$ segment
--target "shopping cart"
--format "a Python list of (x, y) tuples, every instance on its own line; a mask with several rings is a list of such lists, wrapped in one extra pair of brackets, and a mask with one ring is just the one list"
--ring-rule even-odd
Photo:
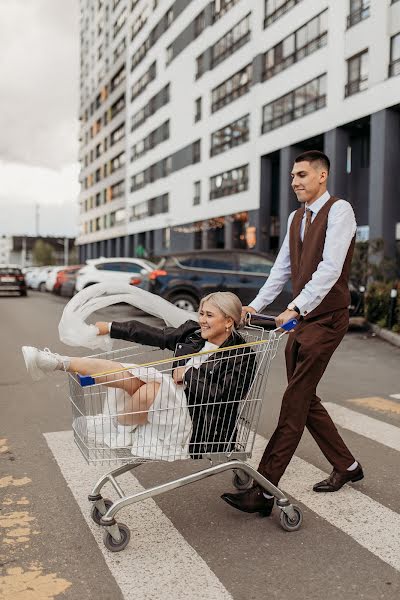
[[(252, 324), (255, 317), (264, 320), (274, 320), (264, 315), (249, 315), (242, 333), (247, 343), (184, 356), (174, 357), (172, 352), (132, 344), (129, 348), (100, 354), (95, 357), (110, 359), (122, 365), (117, 371), (88, 376), (69, 374), (70, 396), (73, 413), (74, 440), (88, 463), (104, 464), (115, 467), (99, 479), (88, 498), (92, 504), (91, 515), (94, 522), (104, 528), (103, 542), (108, 550), (118, 552), (125, 548), (130, 538), (130, 528), (114, 519), (118, 512), (126, 506), (228, 470), (233, 470), (233, 485), (239, 490), (248, 489), (255, 481), (268, 493), (274, 496), (279, 509), (281, 526), (288, 531), (298, 530), (302, 523), (302, 513), (299, 507), (292, 505), (284, 494), (245, 461), (251, 457), (270, 366), (282, 337), (298, 323), (294, 320), (277, 329), (266, 331), (263, 327)], [(187, 459), (208, 459), (210, 466), (187, 476), (134, 493), (125, 494), (116, 478), (149, 461), (173, 461)], [(132, 399), (123, 390), (115, 388), (115, 381), (134, 377), (160, 386), (151, 407), (132, 406)], [(200, 390), (196, 381), (186, 387), (174, 384), (172, 376), (174, 369), (188, 361), (197, 368), (205, 369), (207, 385)], [(102, 497), (101, 490), (108, 481), (120, 498), (115, 501)], [(109, 377), (115, 380), (107, 384)]]

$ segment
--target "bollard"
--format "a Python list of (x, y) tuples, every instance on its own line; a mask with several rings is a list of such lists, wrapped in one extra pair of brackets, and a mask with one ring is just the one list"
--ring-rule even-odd
[(388, 321), (388, 328), (391, 330), (395, 322), (395, 317), (397, 302), (397, 288), (392, 288), (390, 294), (390, 303)]

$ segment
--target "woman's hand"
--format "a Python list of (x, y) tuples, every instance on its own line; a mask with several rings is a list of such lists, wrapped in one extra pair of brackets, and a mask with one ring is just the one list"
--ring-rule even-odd
[(185, 371), (185, 367), (183, 365), (182, 367), (178, 367), (174, 369), (173, 374), (173, 379), (176, 384), (181, 384), (183, 381), (183, 379)]
[(97, 328), (99, 333), (97, 334), (100, 335), (104, 335), (109, 334), (108, 322), (96, 322), (95, 325)]

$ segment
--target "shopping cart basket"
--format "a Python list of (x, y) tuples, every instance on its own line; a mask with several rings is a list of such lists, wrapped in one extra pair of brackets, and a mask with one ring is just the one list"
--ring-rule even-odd
[[(281, 328), (268, 331), (251, 323), (250, 315), (246, 327), (241, 331), (246, 343), (177, 357), (171, 352), (133, 344), (128, 348), (100, 354), (95, 357), (117, 361), (121, 366), (118, 370), (89, 376), (69, 373), (70, 399), (72, 403), (74, 439), (87, 462), (111, 465), (115, 467), (99, 479), (88, 498), (92, 505), (91, 515), (94, 522), (104, 528), (103, 541), (108, 550), (115, 552), (123, 550), (129, 542), (130, 534), (129, 528), (115, 519), (119, 510), (129, 505), (228, 470), (233, 470), (233, 485), (240, 490), (248, 489), (255, 480), (267, 493), (275, 496), (282, 527), (289, 532), (299, 529), (302, 522), (301, 509), (291, 504), (284, 494), (245, 461), (251, 456), (271, 362), (276, 354), (279, 342), (286, 332)], [(192, 474), (131, 494), (125, 494), (117, 480), (119, 476), (149, 461), (172, 461), (188, 459), (209, 459), (211, 466)], [(134, 380), (158, 386), (152, 406), (132, 405), (132, 396), (115, 386), (116, 382)], [(206, 385), (199, 389), (197, 380), (185, 387), (174, 383), (172, 375), (177, 366), (188, 365), (187, 361), (197, 369), (201, 367), (206, 374)], [(114, 502), (101, 496), (101, 490), (108, 481), (120, 498)], [(283, 328), (290, 331), (298, 322), (292, 320)], [(262, 319), (274, 319), (263, 315), (256, 315)]]

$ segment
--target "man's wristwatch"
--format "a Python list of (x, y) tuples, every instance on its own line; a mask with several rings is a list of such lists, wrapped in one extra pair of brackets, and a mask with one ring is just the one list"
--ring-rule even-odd
[(300, 314), (300, 309), (292, 302), (288, 304), (287, 308), (292, 311), (294, 311), (298, 313), (299, 316)]

